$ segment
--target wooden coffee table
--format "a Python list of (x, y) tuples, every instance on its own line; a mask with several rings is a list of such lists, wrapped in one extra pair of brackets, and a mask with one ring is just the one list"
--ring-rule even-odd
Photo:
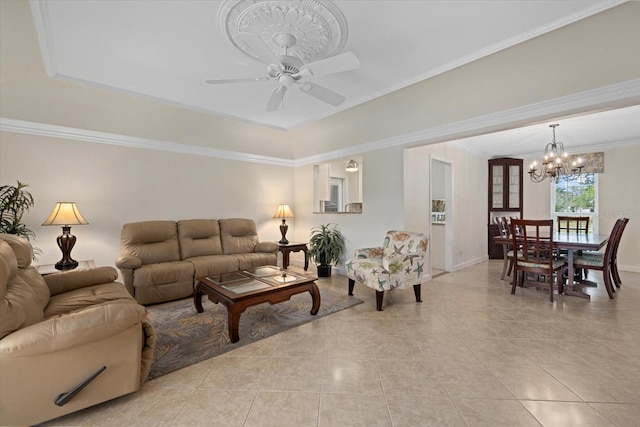
[(202, 296), (206, 294), (211, 302), (221, 303), (227, 307), (229, 336), (232, 342), (237, 342), (239, 338), (239, 324), (240, 316), (248, 307), (267, 302), (274, 304), (289, 300), (292, 295), (307, 292), (311, 293), (312, 301), (311, 315), (316, 315), (320, 307), (321, 299), (319, 290), (315, 282), (317, 278), (281, 270), (274, 266), (266, 266), (251, 270), (234, 272), (210, 277), (197, 277), (193, 292), (194, 304), (198, 313), (203, 313)]

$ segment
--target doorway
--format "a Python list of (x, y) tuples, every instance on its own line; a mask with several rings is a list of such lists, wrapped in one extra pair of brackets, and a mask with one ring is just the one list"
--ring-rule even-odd
[(430, 230), (430, 265), (432, 278), (453, 271), (453, 205), (452, 162), (430, 155), (430, 162)]

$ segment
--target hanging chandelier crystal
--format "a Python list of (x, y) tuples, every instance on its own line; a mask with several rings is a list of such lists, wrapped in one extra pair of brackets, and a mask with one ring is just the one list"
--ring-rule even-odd
[(529, 174), (532, 181), (538, 183), (543, 181), (548, 178), (551, 183), (556, 183), (562, 178), (566, 180), (570, 180), (580, 176), (584, 166), (581, 157), (571, 161), (568, 154), (565, 150), (562, 142), (556, 141), (555, 128), (560, 124), (550, 124), (553, 131), (553, 137), (552, 142), (546, 145), (542, 163), (539, 167), (536, 161), (530, 164), (529, 170)]

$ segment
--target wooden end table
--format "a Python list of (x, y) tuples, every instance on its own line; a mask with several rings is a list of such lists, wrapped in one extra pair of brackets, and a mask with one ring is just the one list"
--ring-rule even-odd
[(308, 269), (308, 263), (309, 259), (308, 254), (308, 248), (306, 243), (296, 242), (290, 242), (286, 244), (278, 243), (280, 252), (282, 252), (283, 258), (283, 268), (286, 269), (289, 265), (289, 256), (290, 252), (296, 252), (303, 251), (305, 257), (304, 270), (307, 271)]
[(212, 277), (197, 277), (193, 292), (194, 304), (198, 313), (203, 313), (202, 296), (206, 294), (209, 300), (215, 303), (221, 303), (226, 306), (228, 314), (228, 328), (231, 342), (237, 342), (239, 338), (239, 324), (240, 316), (248, 307), (267, 302), (274, 304), (289, 300), (293, 295), (305, 292), (310, 292), (312, 299), (312, 306), (310, 314), (314, 315), (318, 313), (321, 301), (320, 292), (315, 282), (316, 278), (296, 273), (294, 274), (285, 272), (274, 266), (268, 266), (245, 271), (224, 274)]
[[(65, 271), (72, 271), (70, 270), (59, 270), (55, 268), (55, 264), (47, 264), (45, 265), (36, 265), (34, 266), (37, 270), (40, 275), (44, 276), (50, 274)], [(82, 260), (78, 261), (78, 265), (74, 270), (80, 270), (94, 268), (96, 267), (94, 260)]]

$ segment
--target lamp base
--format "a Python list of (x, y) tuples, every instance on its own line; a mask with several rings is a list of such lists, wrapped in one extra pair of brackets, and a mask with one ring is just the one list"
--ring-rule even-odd
[(69, 270), (74, 269), (78, 266), (78, 262), (71, 258), (71, 251), (74, 246), (76, 242), (76, 237), (70, 233), (71, 226), (62, 226), (63, 234), (57, 237), (57, 243), (62, 252), (62, 259), (55, 264), (55, 268), (58, 270)]
[(282, 237), (280, 241), (277, 243), (282, 244), (288, 244), (289, 242), (286, 238), (286, 233), (288, 229), (288, 225), (286, 223), (284, 218), (283, 217), (282, 223), (279, 228), (280, 228), (281, 233)]
[(62, 271), (75, 269), (79, 264), (78, 262), (72, 259), (68, 260), (61, 260), (55, 264), (55, 268)]

